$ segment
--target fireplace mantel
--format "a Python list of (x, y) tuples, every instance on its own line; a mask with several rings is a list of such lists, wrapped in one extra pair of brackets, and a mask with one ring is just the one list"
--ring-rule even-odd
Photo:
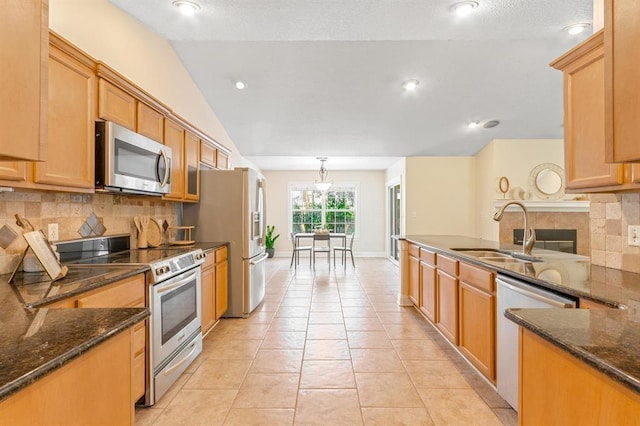
[[(504, 204), (510, 201), (518, 201), (526, 206), (530, 212), (573, 212), (588, 213), (590, 209), (590, 201), (562, 200), (553, 201), (533, 200), (504, 200), (495, 200), (493, 204), (495, 211), (499, 210)], [(522, 211), (516, 206), (509, 206), (506, 211), (508, 212), (517, 211)]]

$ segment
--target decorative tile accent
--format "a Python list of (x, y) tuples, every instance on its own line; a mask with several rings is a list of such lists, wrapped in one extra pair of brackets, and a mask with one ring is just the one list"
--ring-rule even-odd
[(103, 235), (106, 231), (106, 227), (102, 223), (100, 218), (99, 218), (92, 212), (85, 221), (77, 232), (84, 238), (92, 236), (99, 236)]

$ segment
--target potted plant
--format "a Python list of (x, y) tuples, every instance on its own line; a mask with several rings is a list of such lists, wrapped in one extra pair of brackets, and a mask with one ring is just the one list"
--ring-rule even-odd
[(274, 248), (275, 242), (280, 235), (281, 234), (276, 234), (274, 238), (273, 234), (275, 227), (275, 226), (271, 225), (271, 226), (267, 225), (267, 230), (265, 236), (265, 243), (266, 251), (270, 259), (274, 256)]

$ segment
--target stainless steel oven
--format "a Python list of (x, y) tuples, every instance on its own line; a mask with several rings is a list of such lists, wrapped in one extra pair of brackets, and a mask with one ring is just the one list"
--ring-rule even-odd
[(184, 371), (195, 357), (202, 351), (201, 320), (201, 267), (197, 266), (169, 279), (156, 284), (150, 287), (151, 331), (151, 364), (154, 384), (152, 387), (151, 404), (158, 400)]

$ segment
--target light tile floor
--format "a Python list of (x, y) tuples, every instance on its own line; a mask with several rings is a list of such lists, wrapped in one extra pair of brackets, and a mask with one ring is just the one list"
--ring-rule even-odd
[(362, 425), (516, 425), (516, 414), (479, 375), (414, 308), (397, 306), (396, 300), (399, 287), (399, 268), (385, 259), (357, 259), (356, 267), (330, 269), (321, 262), (314, 273), (303, 260), (297, 270), (289, 269), (289, 259), (274, 258), (267, 262), (267, 290), (264, 302), (248, 319), (222, 319), (205, 338), (203, 352), (160, 401), (154, 407), (136, 409), (136, 425)]

